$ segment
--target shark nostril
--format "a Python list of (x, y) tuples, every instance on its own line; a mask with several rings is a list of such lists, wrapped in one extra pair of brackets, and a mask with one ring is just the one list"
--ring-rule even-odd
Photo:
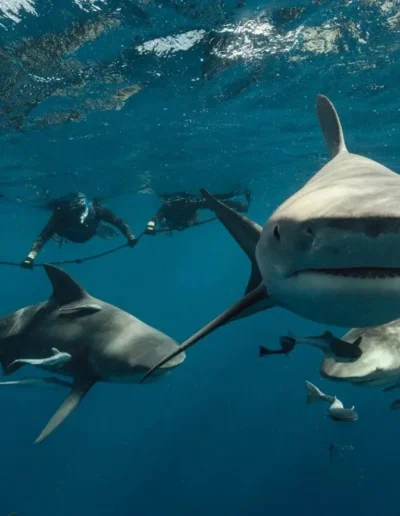
[(280, 241), (280, 234), (278, 225), (275, 225), (273, 230), (273, 234), (276, 240)]

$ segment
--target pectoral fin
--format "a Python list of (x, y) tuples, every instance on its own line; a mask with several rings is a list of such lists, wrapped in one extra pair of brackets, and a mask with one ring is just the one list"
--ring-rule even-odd
[[(262, 284), (254, 290), (245, 296), (240, 300), (196, 333), (186, 341), (175, 351), (166, 357), (144, 375), (140, 382), (141, 383), (157, 369), (173, 358), (187, 349), (221, 326), (226, 324), (237, 318), (245, 311), (249, 311), (251, 307), (259, 305), (261, 301), (270, 300), (270, 307), (273, 307), (274, 305), (267, 292), (264, 286)], [(263, 309), (267, 308), (265, 305)]]
[(35, 442), (35, 444), (41, 442), (45, 439), (69, 416), (78, 405), (96, 381), (96, 378), (92, 376), (82, 376), (82, 377), (75, 379), (70, 393), (59, 408), (51, 418)]

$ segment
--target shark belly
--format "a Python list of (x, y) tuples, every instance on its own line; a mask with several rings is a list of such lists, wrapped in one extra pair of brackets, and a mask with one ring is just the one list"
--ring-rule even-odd
[(382, 325), (400, 317), (400, 277), (365, 278), (346, 276), (339, 276), (311, 271), (301, 273), (275, 283), (271, 281), (264, 282), (270, 295), (277, 304), (303, 317), (319, 323), (342, 327), (364, 327)]

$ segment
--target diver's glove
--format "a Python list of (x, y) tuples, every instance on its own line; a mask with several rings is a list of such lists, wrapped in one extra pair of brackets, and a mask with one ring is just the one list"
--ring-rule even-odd
[(132, 248), (133, 247), (137, 244), (137, 241), (136, 237), (132, 235), (128, 239), (128, 243), (127, 241), (128, 246)]
[(33, 268), (33, 264), (34, 262), (33, 258), (32, 258), (28, 256), (21, 264), (21, 267), (27, 269), (31, 269)]
[(153, 221), (149, 221), (146, 228), (145, 232), (148, 236), (149, 235), (155, 236), (156, 232), (155, 231), (155, 222)]

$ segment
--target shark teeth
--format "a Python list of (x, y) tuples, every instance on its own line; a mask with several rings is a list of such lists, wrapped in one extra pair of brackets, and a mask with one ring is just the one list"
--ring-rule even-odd
[(400, 268), (344, 268), (342, 269), (311, 269), (311, 272), (322, 274), (335, 275), (333, 276), (350, 277), (370, 279), (389, 278), (393, 278), (400, 277)]

